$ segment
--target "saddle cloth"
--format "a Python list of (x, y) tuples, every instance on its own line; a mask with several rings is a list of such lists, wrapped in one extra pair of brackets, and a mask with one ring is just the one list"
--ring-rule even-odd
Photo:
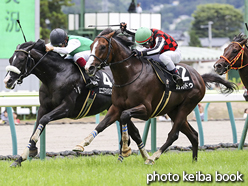
[[(98, 82), (98, 86), (93, 89), (94, 90), (89, 90), (86, 98), (81, 109), (81, 110), (78, 115), (75, 119), (81, 118), (87, 116), (87, 115), (91, 108), (97, 95), (102, 94), (102, 95), (111, 96), (112, 94), (112, 89), (113, 79), (108, 72), (109, 71), (99, 70), (101, 71), (97, 71), (95, 77), (96, 75), (96, 79)], [(81, 73), (85, 83), (86, 83), (85, 75), (86, 76), (88, 76), (85, 71), (86, 70), (82, 69), (76, 64), (78, 66), (80, 73)]]
[(152, 66), (157, 76), (162, 83), (165, 84), (166, 88), (172, 91), (176, 91), (192, 89), (194, 86), (191, 76), (187, 69), (179, 64), (180, 65), (176, 65), (176, 69), (177, 68), (184, 83), (182, 86), (177, 85), (173, 79), (172, 76), (168, 70), (164, 70), (166, 69), (165, 65), (156, 61), (149, 59), (149, 62)]
[[(94, 87), (92, 91), (93, 91), (98, 94), (108, 95), (111, 96), (112, 94), (113, 77), (111, 76), (110, 75), (110, 69), (109, 72), (107, 70), (100, 70), (98, 71), (97, 71), (95, 76), (97, 83), (98, 81), (98, 86)], [(83, 77), (85, 84), (86, 82), (85, 77), (89, 75), (87, 74), (86, 74), (85, 70), (80, 68), (76, 63)]]

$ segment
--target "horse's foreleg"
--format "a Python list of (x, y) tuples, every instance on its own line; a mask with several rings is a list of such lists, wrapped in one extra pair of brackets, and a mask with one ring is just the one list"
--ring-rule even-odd
[(128, 128), (127, 124), (123, 125), (122, 126), (122, 139), (121, 137), (122, 141), (122, 144), (121, 153), (123, 157), (127, 157), (130, 156), (132, 151), (128, 144), (129, 138), (128, 132)]
[(82, 142), (75, 146), (72, 150), (75, 151), (82, 152), (84, 151), (84, 147), (89, 145), (97, 135), (99, 133), (95, 130), (93, 130)]
[(113, 123), (119, 119), (119, 113), (117, 108), (112, 105), (109, 110), (105, 117), (89, 135), (80, 143), (73, 148), (73, 151), (77, 151), (82, 152), (84, 151), (84, 147), (89, 145), (100, 132), (101, 132)]
[[(44, 127), (42, 124), (39, 124), (37, 130), (36, 128), (35, 132), (31, 138), (31, 140), (29, 144), (28, 144), (24, 150), (23, 154), (21, 156), (23, 161), (24, 161), (28, 158), (29, 152), (31, 145), (31, 141), (35, 144), (36, 144), (42, 131)], [(34, 151), (30, 157), (35, 157), (33, 156), (37, 155), (37, 149), (36, 151), (36, 155)]]
[(153, 155), (148, 158), (145, 162), (145, 164), (152, 165), (155, 163), (155, 160), (159, 159), (160, 155), (161, 157), (162, 151), (160, 149), (154, 153), (153, 154)]
[(128, 128), (129, 134), (131, 137), (136, 143), (144, 160), (148, 159), (149, 156), (145, 148), (145, 146), (143, 142), (142, 141), (141, 137), (139, 133), (139, 131), (131, 120), (128, 123)]
[(149, 158), (145, 161), (145, 164), (147, 164), (151, 165), (155, 163), (155, 160), (159, 159), (160, 155), (171, 145), (172, 145), (172, 143), (178, 139), (179, 133), (178, 129), (174, 128), (175, 124), (174, 123), (172, 130), (169, 132), (168, 137), (164, 145)]
[(42, 126), (44, 125), (39, 124), (38, 128), (37, 128), (32, 136), (30, 141), (26, 147), (25, 148), (19, 159), (18, 159), (11, 164), (10, 167), (14, 167), (21, 166), (21, 163), (27, 159), (29, 155), (30, 155), (31, 156), (29, 157), (34, 157), (36, 155), (37, 155), (37, 149), (36, 147), (36, 152), (32, 152), (35, 154), (33, 154), (34, 156), (32, 156), (30, 154), (29, 152), (31, 145), (31, 143), (32, 141), (35, 147), (36, 142), (37, 143), (39, 136), (41, 133), (44, 127)]
[(138, 130), (131, 121), (131, 117), (138, 118), (143, 118), (147, 117), (147, 111), (145, 106), (143, 105), (139, 105), (139, 106), (123, 111), (121, 115), (120, 119), (122, 126), (122, 147), (121, 151), (123, 156), (126, 157), (130, 155), (131, 153), (131, 149), (128, 145), (128, 130), (132, 130), (129, 133), (133, 139), (134, 139), (140, 150), (143, 158), (147, 158), (148, 156), (148, 155), (145, 149)]
[[(67, 102), (65, 101), (59, 106), (55, 109), (48, 113), (47, 112), (43, 107), (40, 107), (38, 113), (38, 117), (36, 122), (36, 128), (33, 133), (30, 139), (29, 143), (25, 148), (20, 158), (14, 162), (11, 166), (12, 167), (21, 166), (21, 162), (26, 160), (28, 156), (33, 157), (37, 155), (38, 151), (36, 145), (36, 144), (38, 141), (39, 137), (44, 129), (47, 123), (48, 123), (51, 121), (67, 117), (68, 116), (68, 112), (66, 108), (68, 107), (68, 104), (71, 105), (73, 104), (71, 102)], [(70, 101), (73, 99), (69, 99)], [(38, 122), (39, 124), (38, 126), (37, 124)]]
[(171, 130), (168, 135), (167, 139), (164, 145), (149, 158), (146, 160), (145, 164), (147, 164), (151, 165), (155, 163), (155, 159), (156, 161), (164, 151), (171, 145), (172, 145), (172, 143), (178, 139), (179, 134), (178, 123), (174, 123), (174, 124)]

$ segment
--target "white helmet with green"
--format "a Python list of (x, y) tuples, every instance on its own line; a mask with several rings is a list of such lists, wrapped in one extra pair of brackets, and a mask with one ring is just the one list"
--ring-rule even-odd
[(149, 28), (145, 27), (141, 27), (136, 31), (135, 35), (135, 39), (136, 43), (140, 44), (144, 44), (148, 42), (146, 41), (149, 41), (152, 35), (152, 32)]

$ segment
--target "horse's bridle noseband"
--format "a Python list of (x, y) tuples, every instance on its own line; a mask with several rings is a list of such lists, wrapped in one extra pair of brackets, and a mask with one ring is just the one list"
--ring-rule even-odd
[(34, 59), (31, 57), (30, 52), (31, 51), (27, 51), (22, 49), (16, 49), (15, 52), (23, 52), (27, 54), (27, 58), (26, 62), (25, 71), (24, 73), (20, 75), (19, 79), (17, 80), (17, 84), (21, 84), (22, 83), (24, 78), (28, 76), (31, 72), (29, 74), (28, 69), (28, 65), (29, 61), (33, 61), (31, 62), (34, 63)]
[[(225, 56), (221, 55), (220, 57), (222, 58), (230, 64), (226, 67), (227, 71), (224, 73), (226, 73), (231, 69), (235, 69), (237, 70), (243, 68), (248, 65), (248, 64), (244, 65), (243, 64), (243, 59), (244, 53), (245, 43), (242, 47), (240, 44), (241, 43), (235, 42), (231, 42), (234, 43), (238, 44), (241, 48), (241, 50), (239, 52), (231, 61), (226, 58)], [(233, 67), (233, 66), (237, 61), (240, 57), (241, 55), (241, 66), (239, 67)]]

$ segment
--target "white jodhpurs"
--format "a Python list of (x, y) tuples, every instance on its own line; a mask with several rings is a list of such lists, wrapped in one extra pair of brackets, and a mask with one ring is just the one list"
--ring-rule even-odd
[(161, 54), (154, 55), (148, 56), (146, 56), (148, 59), (151, 58), (155, 60), (156, 61), (158, 61), (164, 63), (169, 71), (171, 71), (175, 68), (175, 64), (179, 63), (181, 60), (181, 52), (179, 48), (179, 47), (174, 51), (168, 51), (164, 52)]

